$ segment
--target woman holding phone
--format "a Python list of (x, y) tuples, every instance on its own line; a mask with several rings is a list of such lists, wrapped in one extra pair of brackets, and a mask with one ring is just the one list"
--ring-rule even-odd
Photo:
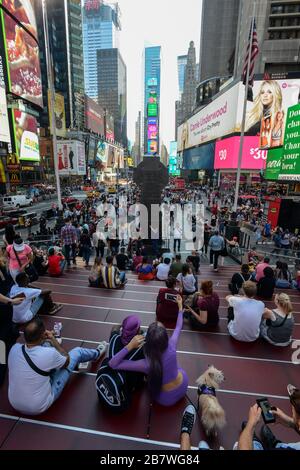
[[(172, 335), (169, 340), (166, 328), (161, 323), (157, 322), (153, 323), (149, 328), (146, 337), (140, 335), (136, 336), (115, 356), (109, 361), (109, 365), (112, 369), (140, 372), (148, 375), (148, 386), (151, 398), (162, 406), (171, 406), (175, 404), (185, 396), (188, 386), (188, 378), (186, 372), (182, 369), (178, 367), (176, 349), (183, 323), (183, 313), (182, 298), (178, 294), (177, 299), (177, 304), (179, 310), (176, 327)], [(145, 359), (133, 362), (124, 360), (127, 354), (138, 347), (144, 343), (144, 349)]]

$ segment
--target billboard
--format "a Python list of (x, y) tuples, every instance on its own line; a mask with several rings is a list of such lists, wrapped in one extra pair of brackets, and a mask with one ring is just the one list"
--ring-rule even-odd
[[(259, 147), (265, 149), (279, 147), (283, 142), (284, 125), (288, 108), (298, 103), (300, 92), (300, 79), (287, 79), (285, 80), (255, 81), (253, 90), (254, 98), (253, 103), (248, 100), (245, 131), (248, 136), (260, 136)], [(241, 132), (242, 115), (245, 90), (245, 86), (240, 83), (235, 85), (193, 116), (178, 128), (178, 148), (180, 152), (223, 137), (232, 134)]]
[(178, 129), (178, 149), (180, 152), (199, 145), (236, 132), (237, 111), (239, 102), (239, 97), (241, 85), (237, 84), (225, 93), (219, 97), (183, 124)]
[(33, 0), (0, 0), (0, 4), (2, 4), (15, 18), (19, 22), (34, 36), (37, 41), (38, 39), (36, 18), (34, 10)]
[[(65, 109), (64, 96), (57, 93), (55, 93), (55, 100), (54, 109), (56, 129), (56, 135), (60, 137), (65, 137), (66, 135), (66, 120)], [(52, 119), (52, 110), (50, 104), (51, 94), (49, 90), (48, 91), (48, 107), (49, 113), (50, 131), (53, 136)]]
[(276, 148), (268, 151), (266, 166), (266, 170), (264, 176), (265, 180), (278, 180), (281, 172), (282, 152), (282, 148)]
[(149, 125), (148, 123), (148, 140), (157, 140), (158, 138), (158, 126), (156, 125)]
[(106, 118), (106, 139), (113, 140), (115, 139), (114, 128), (114, 120), (113, 116), (109, 115), (107, 115)]
[(104, 136), (104, 110), (93, 100), (86, 95), (85, 96), (85, 127), (91, 131), (95, 133)]
[(183, 153), (183, 169), (190, 170), (213, 170), (214, 166), (215, 147), (215, 143), (210, 143), (200, 147), (188, 150)]
[(109, 144), (108, 147), (108, 154), (107, 167), (117, 169), (117, 168), (121, 169), (124, 168), (125, 164), (124, 159), (124, 149)]
[(101, 162), (106, 164), (108, 160), (108, 147), (109, 147), (107, 143), (102, 141), (98, 141), (97, 145), (96, 156), (96, 162)]
[(260, 147), (264, 149), (276, 148), (283, 145), (284, 137), (284, 132), (288, 108), (298, 103), (298, 99), (300, 95), (300, 79), (287, 79), (285, 80), (271, 80), (255, 81), (253, 89), (253, 93), (254, 99), (253, 103), (248, 102), (246, 121), (246, 133), (249, 135), (260, 135)]
[(20, 110), (14, 109), (12, 112), (12, 116), (14, 131), (15, 152), (19, 159), (20, 160), (35, 162), (39, 162), (40, 160), (39, 141), (37, 129), (37, 121), (35, 117), (28, 114)]
[[(240, 137), (236, 136), (216, 142), (215, 149), (215, 162), (214, 167), (216, 170), (229, 169), (237, 169), (238, 165), (238, 160), (240, 145)], [(265, 168), (267, 157), (267, 151), (259, 148), (259, 136), (246, 136), (244, 139), (242, 163), (241, 169), (246, 170), (260, 170)]]
[(69, 175), (86, 175), (85, 145), (83, 142), (68, 140), (61, 140), (57, 142), (58, 162), (58, 166), (60, 176)]
[(153, 155), (157, 153), (158, 151), (158, 142), (155, 140), (149, 140), (148, 143), (148, 154), (152, 154)]
[(152, 87), (152, 86), (156, 87), (158, 86), (158, 82), (157, 78), (153, 77), (155, 78), (152, 78), (148, 79), (147, 84), (148, 87)]
[(6, 93), (5, 88), (0, 85), (0, 142), (3, 142), (10, 143), (10, 133), (9, 126), (8, 113), (7, 106)]
[(287, 118), (284, 142), (284, 146), (282, 152), (282, 158), (281, 169), (279, 177), (280, 180), (300, 181), (300, 104), (298, 104), (289, 108), (287, 114)]
[(12, 18), (1, 9), (0, 14), (2, 18), (4, 45), (6, 52), (8, 79), (8, 91), (40, 107), (43, 107), (42, 90), (40, 62), (38, 44), (35, 39)]
[(171, 141), (173, 142), (170, 142), (169, 164), (169, 174), (173, 176), (180, 176), (180, 170), (178, 169), (177, 150), (177, 142), (175, 141)]
[(152, 104), (148, 104), (148, 116), (151, 117), (157, 117), (158, 115), (158, 107), (156, 103)]

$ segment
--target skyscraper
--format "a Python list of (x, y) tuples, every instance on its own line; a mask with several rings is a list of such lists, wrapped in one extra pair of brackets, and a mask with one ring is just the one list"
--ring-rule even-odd
[(118, 4), (104, 4), (102, 0), (85, 0), (83, 8), (83, 41), (84, 63), (85, 89), (85, 93), (90, 97), (97, 100), (98, 96), (98, 83), (97, 60), (97, 51), (102, 49), (119, 48), (119, 32), (121, 28), (120, 19), (120, 12)]
[(193, 40), (191, 41), (189, 47), (188, 53), (186, 57), (186, 64), (184, 68), (184, 76), (183, 91), (181, 95), (181, 100), (176, 102), (175, 106), (176, 124), (176, 129), (192, 112), (195, 106), (196, 90), (197, 83), (196, 64), (196, 52)]
[[(84, 120), (84, 104), (80, 97), (83, 97), (84, 91), (83, 54), (82, 37), (81, 4), (81, 0), (51, 0), (51, 8), (48, 2), (48, 24), (50, 48), (53, 63), (54, 83), (55, 91), (63, 95), (65, 99), (66, 119), (66, 123), (67, 127), (82, 127)], [(41, 54), (40, 55), (42, 76), (44, 111), (41, 117), (41, 127), (48, 127), (49, 124), (47, 99), (48, 81), (48, 72), (46, 63), (45, 42), (42, 10), (40, 1), (35, 1), (36, 9), (39, 41)]]
[(199, 64), (200, 70), (200, 82), (215, 77), (233, 75), (234, 63), (239, 12), (240, 0), (203, 0), (202, 13), (201, 38), (200, 43), (200, 60)]
[(145, 154), (156, 155), (159, 153), (159, 133), (160, 111), (160, 96), (161, 74), (161, 47), (158, 46), (145, 47), (143, 60), (144, 96), (144, 150)]
[(127, 147), (127, 73), (126, 66), (118, 49), (114, 48), (110, 49), (102, 49), (97, 51), (98, 85), (98, 103), (101, 106), (112, 114), (114, 118), (114, 126), (115, 140)]
[[(268, 0), (257, 0), (255, 14), (260, 53), (256, 60), (255, 69), (255, 73), (280, 73), (299, 72), (300, 52), (300, 0), (289, 1), (285, 0), (280, 1)], [(253, 6), (254, 0), (241, 0), (240, 24), (238, 30), (238, 42), (239, 46), (236, 63), (236, 69), (237, 77), (241, 75), (246, 53), (250, 27), (250, 19), (253, 14)]]
[(180, 98), (184, 90), (185, 68), (186, 70), (187, 61), (188, 57), (187, 55), (177, 56), (178, 77), (179, 91), (179, 96)]

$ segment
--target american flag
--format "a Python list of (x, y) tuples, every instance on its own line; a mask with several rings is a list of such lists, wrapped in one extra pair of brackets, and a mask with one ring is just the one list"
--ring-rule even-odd
[(253, 18), (251, 25), (249, 37), (249, 40), (247, 48), (247, 52), (244, 65), (243, 74), (243, 81), (244, 85), (246, 85), (247, 77), (247, 73), (249, 58), (251, 41), (252, 25), (253, 27), (253, 31), (252, 44), (250, 64), (249, 77), (249, 85), (252, 87), (254, 83), (254, 77), (255, 59), (259, 53), (258, 39), (255, 18)]

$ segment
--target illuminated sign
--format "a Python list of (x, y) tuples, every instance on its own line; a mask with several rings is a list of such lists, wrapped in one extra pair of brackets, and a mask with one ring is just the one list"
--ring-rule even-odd
[(150, 140), (154, 140), (158, 138), (158, 129), (157, 125), (149, 125), (148, 128), (148, 139)]
[(150, 78), (147, 83), (148, 87), (154, 86), (158, 86), (158, 83), (157, 78)]
[(37, 132), (37, 122), (36, 118), (30, 115), (19, 110), (13, 110), (15, 145), (16, 153), (20, 160), (33, 161), (40, 162), (39, 142)]
[(153, 155), (157, 153), (158, 149), (158, 145), (157, 141), (151, 140), (149, 140), (148, 143), (148, 152), (149, 154), (153, 154)]
[(148, 116), (152, 117), (156, 117), (158, 114), (158, 108), (157, 104), (149, 104), (148, 107)]
[(101, 0), (86, 0), (84, 7), (86, 11), (99, 10), (102, 2)]
[(148, 126), (153, 125), (159, 126), (158, 125), (158, 120), (154, 118), (149, 118), (148, 121)]

